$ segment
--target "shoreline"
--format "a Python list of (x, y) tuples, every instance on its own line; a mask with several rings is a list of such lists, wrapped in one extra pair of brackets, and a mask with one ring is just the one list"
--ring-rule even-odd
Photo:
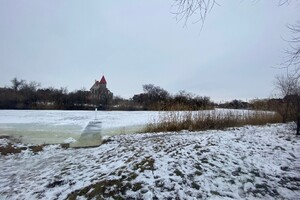
[(100, 145), (96, 145), (76, 146), (72, 146), (72, 143), (65, 143), (45, 144), (28, 144), (22, 143), (20, 139), (12, 136), (6, 135), (0, 135), (0, 153), (3, 157), (8, 155), (21, 153), (23, 151), (32, 151), (33, 153), (37, 153), (43, 151), (45, 146), (51, 146), (51, 145), (55, 146), (55, 145), (62, 149), (77, 149), (94, 148), (98, 147), (105, 142), (103, 140)]

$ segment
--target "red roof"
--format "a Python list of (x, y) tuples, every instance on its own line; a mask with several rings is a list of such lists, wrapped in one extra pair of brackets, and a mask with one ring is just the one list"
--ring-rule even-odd
[(104, 76), (103, 75), (100, 81), (100, 84), (107, 84), (106, 80)]

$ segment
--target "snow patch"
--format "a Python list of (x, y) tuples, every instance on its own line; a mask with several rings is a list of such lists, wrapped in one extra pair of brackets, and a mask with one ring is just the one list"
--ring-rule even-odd
[(77, 141), (77, 140), (71, 137), (70, 137), (66, 139), (65, 138), (64, 143), (73, 143)]

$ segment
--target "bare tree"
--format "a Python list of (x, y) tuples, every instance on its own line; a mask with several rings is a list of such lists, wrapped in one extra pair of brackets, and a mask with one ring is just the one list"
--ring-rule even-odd
[(278, 113), (282, 116), (283, 120), (284, 123), (288, 121), (295, 121), (297, 125), (297, 135), (299, 135), (300, 123), (300, 85), (299, 78), (295, 78), (295, 77), (289, 74), (285, 75), (287, 76), (280, 76), (276, 78), (276, 87), (278, 91), (280, 96), (283, 98), (281, 103), (276, 106), (276, 109)]
[(277, 78), (277, 87), (283, 96), (285, 94), (284, 100), (286, 105), (284, 106), (285, 110), (285, 115), (287, 119), (290, 115), (292, 120), (297, 123), (297, 135), (299, 135), (300, 123), (300, 84), (299, 86), (300, 80), (300, 21), (298, 21), (293, 25), (288, 25), (288, 29), (292, 32), (293, 36), (289, 41), (290, 46), (286, 53), (288, 57), (284, 65), (287, 69), (287, 74), (285, 77)]
[(20, 89), (25, 83), (25, 80), (21, 79), (22, 80), (18, 80), (16, 77), (11, 80), (12, 85), (12, 89), (14, 89), (16, 91)]
[(275, 85), (281, 97), (285, 97), (287, 95), (291, 95), (297, 93), (297, 91), (298, 79), (295, 78), (289, 74), (285, 75), (287, 76), (280, 75), (282, 76), (277, 76), (276, 79)]
[(144, 94), (147, 94), (148, 99), (155, 102), (161, 102), (166, 101), (169, 97), (170, 96), (168, 92), (164, 89), (158, 86), (156, 86), (152, 84), (147, 84), (143, 85)]
[(20, 90), (27, 91), (36, 92), (37, 90), (41, 85), (40, 83), (34, 81), (30, 81), (28, 84), (26, 81), (22, 80), (23, 82), (23, 83), (20, 88)]

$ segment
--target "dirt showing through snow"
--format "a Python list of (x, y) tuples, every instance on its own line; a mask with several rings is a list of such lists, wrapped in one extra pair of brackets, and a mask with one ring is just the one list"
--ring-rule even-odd
[[(177, 133), (139, 134), (112, 136), (106, 143), (97, 148), (81, 149), (63, 149), (56, 145), (45, 146), (42, 152), (33, 152), (28, 148), (20, 153), (0, 156), (0, 199), (112, 199), (207, 199), (211, 198), (234, 199), (299, 199), (300, 193), (300, 142), (290, 124), (284, 125), (279, 124), (264, 126), (250, 126), (222, 131), (189, 132), (185, 131)], [(8, 139), (0, 139), (0, 148), (9, 145)]]

